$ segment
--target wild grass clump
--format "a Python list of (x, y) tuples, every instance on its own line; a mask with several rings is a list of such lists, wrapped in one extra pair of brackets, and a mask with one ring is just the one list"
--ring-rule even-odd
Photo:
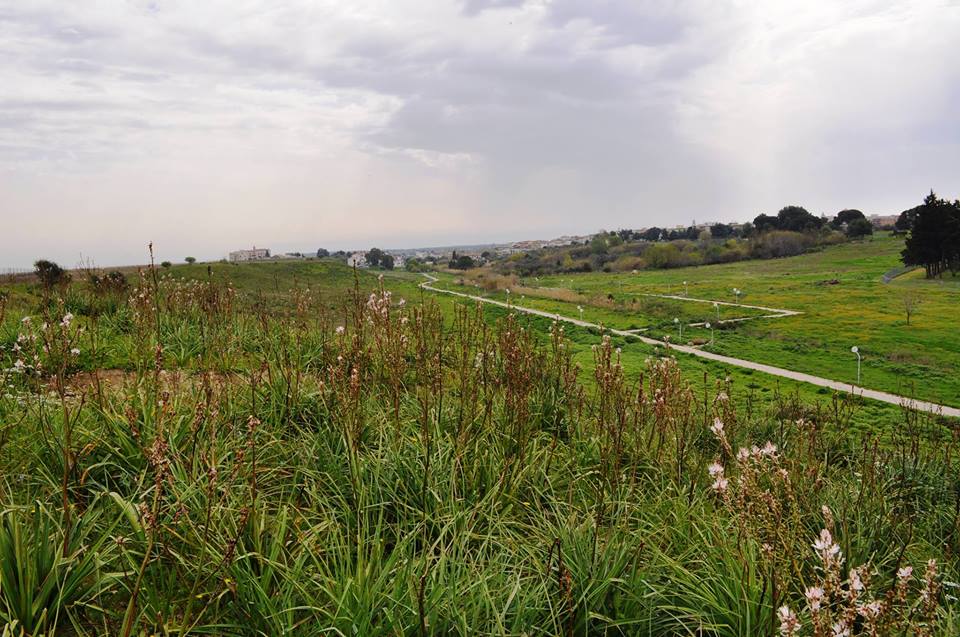
[[(6, 392), (0, 401), (0, 428), (0, 619), (11, 634), (425, 635), (429, 634), (672, 635), (948, 635), (955, 629), (959, 493), (952, 439), (931, 443), (926, 424), (910, 411), (898, 430), (853, 444), (844, 432), (848, 407), (819, 411), (784, 403), (744, 411), (732, 384), (691, 383), (670, 357), (651, 359), (637, 378), (626, 374), (615, 341), (600, 337), (587, 370), (575, 362), (564, 326), (554, 323), (545, 334), (510, 311), (492, 325), (479, 307), (409, 303), (380, 284), (359, 281), (332, 307), (304, 288), (292, 289), (281, 306), (214, 281), (182, 282), (149, 268), (114, 311), (75, 317), (54, 300), (44, 316), (16, 317), (17, 347), (0, 351)], [(78, 384), (74, 373), (86, 364), (95, 369), (122, 352), (125, 374), (118, 385)]]

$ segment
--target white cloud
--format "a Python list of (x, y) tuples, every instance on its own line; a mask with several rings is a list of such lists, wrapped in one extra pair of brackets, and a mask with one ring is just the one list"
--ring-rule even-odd
[(645, 2), (629, 0), (458, 0), (253, 1), (0, 2), (0, 213), (6, 222), (0, 264), (19, 265), (42, 255), (72, 263), (81, 251), (104, 263), (142, 260), (145, 242), (153, 239), (166, 256), (216, 256), (237, 245), (253, 243), (294, 247), (422, 244), (590, 231), (597, 228), (743, 218), (793, 202), (827, 213), (848, 205), (879, 212), (902, 210), (933, 186), (955, 197), (960, 134), (957, 117), (960, 7), (936, 2)]

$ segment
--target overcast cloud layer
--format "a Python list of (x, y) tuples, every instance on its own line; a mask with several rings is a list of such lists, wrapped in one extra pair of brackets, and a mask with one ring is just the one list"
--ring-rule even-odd
[(0, 267), (26, 265), (42, 255), (74, 266), (83, 255), (102, 265), (143, 262), (147, 241), (155, 241), (160, 258), (215, 257), (249, 244), (284, 249), (397, 247), (534, 238), (618, 228), (749, 218), (794, 203), (823, 214), (854, 206), (868, 213), (893, 213), (916, 204), (931, 187), (950, 197), (960, 196), (960, 14), (958, 2), (847, 1), (765, 2), (602, 0), (284, 0), (148, 0), (88, 2), (0, 0)]

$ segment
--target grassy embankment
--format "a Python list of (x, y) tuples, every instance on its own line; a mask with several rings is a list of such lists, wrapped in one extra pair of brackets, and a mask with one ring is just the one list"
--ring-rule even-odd
[[(21, 286), (6, 309), (0, 366), (7, 391), (0, 398), (0, 618), (9, 634), (427, 635), (432, 634), (690, 635), (741, 636), (776, 633), (782, 605), (799, 614), (806, 633), (846, 620), (853, 634), (956, 634), (958, 619), (952, 582), (958, 577), (957, 468), (951, 445), (928, 444), (944, 432), (917, 416), (886, 409), (887, 420), (851, 438), (849, 404), (820, 410), (790, 399), (770, 400), (771, 384), (758, 376), (753, 399), (746, 378), (691, 361), (649, 360), (650, 348), (607, 340), (580, 328), (551, 333), (548, 319), (502, 318), (506, 310), (474, 308), (443, 297), (421, 305), (415, 278), (400, 274), (384, 278), (393, 295), (373, 294), (378, 280), (363, 272), (353, 296), (354, 274), (333, 263), (241, 265), (204, 267), (174, 268), (167, 280), (149, 276), (127, 295), (95, 296), (78, 284), (41, 304), (36, 290)], [(72, 383), (77, 369), (102, 370), (110, 364), (129, 371), (118, 384), (102, 390)], [(803, 592), (813, 585), (825, 589), (820, 611), (809, 609)]]

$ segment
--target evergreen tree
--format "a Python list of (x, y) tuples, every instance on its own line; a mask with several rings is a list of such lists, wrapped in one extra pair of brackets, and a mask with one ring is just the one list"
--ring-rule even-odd
[(960, 268), (960, 202), (951, 203), (938, 197), (932, 190), (917, 211), (912, 224), (912, 228), (906, 240), (902, 256), (903, 262), (908, 265), (916, 265), (925, 267), (927, 279), (942, 275), (943, 271), (948, 269), (955, 275)]

